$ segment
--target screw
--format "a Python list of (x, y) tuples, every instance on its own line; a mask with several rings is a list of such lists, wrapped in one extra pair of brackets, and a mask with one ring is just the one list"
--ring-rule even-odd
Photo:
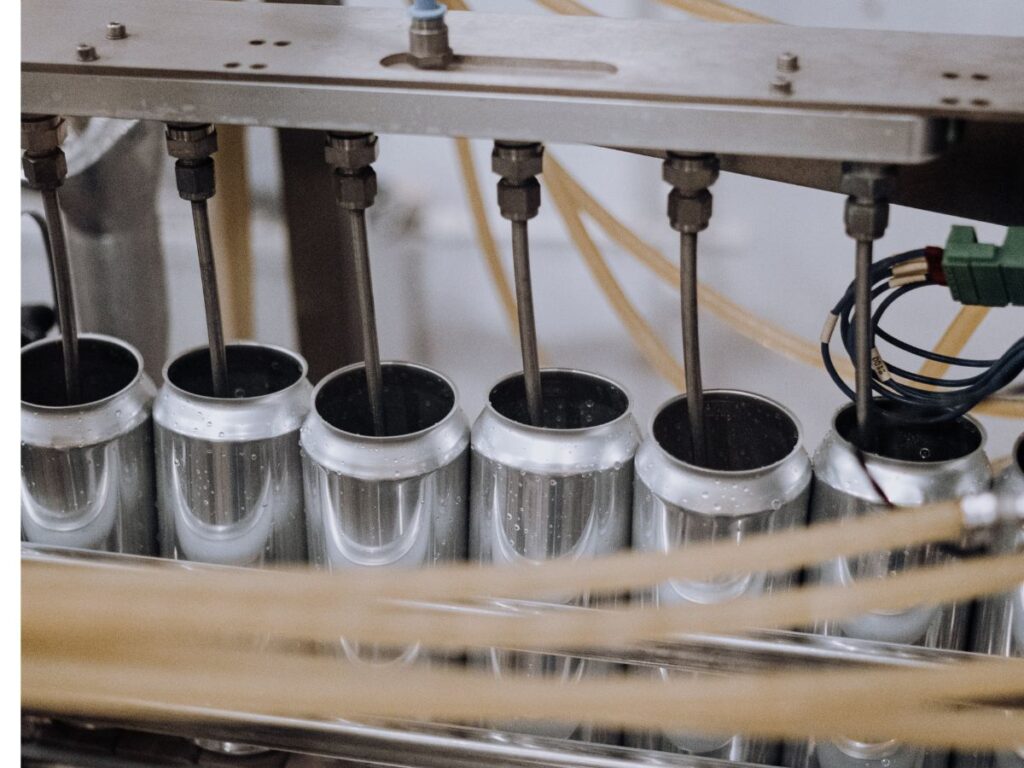
[(84, 62), (90, 62), (95, 61), (99, 58), (94, 45), (82, 43), (77, 46), (76, 51), (78, 60)]
[(799, 57), (795, 54), (791, 52), (783, 52), (777, 57), (776, 64), (778, 72), (794, 72), (799, 70), (800, 66), (799, 61)]
[(788, 94), (792, 93), (792, 81), (787, 77), (780, 75), (774, 78), (771, 83), (771, 89), (781, 94)]
[(106, 32), (106, 38), (112, 40), (121, 40), (127, 37), (126, 27), (123, 23), (112, 21), (107, 23)]

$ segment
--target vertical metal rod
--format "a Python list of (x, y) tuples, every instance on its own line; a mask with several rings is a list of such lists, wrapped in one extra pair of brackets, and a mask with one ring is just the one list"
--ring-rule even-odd
[(66, 394), (68, 406), (80, 400), (80, 378), (78, 328), (69, 258), (60, 208), (56, 189), (41, 190), (47, 231), (50, 243), (51, 267), (54, 283), (58, 320), (60, 329)]
[(704, 404), (699, 340), (697, 278), (697, 233), (682, 233), (680, 243), (680, 279), (681, 313), (687, 408), (693, 460), (696, 465), (704, 465), (707, 460), (707, 448), (705, 431)]
[(855, 302), (854, 329), (855, 333), (856, 375), (856, 411), (858, 432), (861, 450), (871, 450), (873, 442), (872, 356), (873, 343), (871, 321), (871, 289), (870, 272), (873, 256), (873, 241), (858, 239), (856, 245)]
[(382, 373), (379, 352), (367, 235), (364, 210), (347, 210), (353, 246), (354, 272), (359, 308), (365, 372), (371, 411), (375, 435), (382, 436), (386, 434), (383, 406), (383, 394)]
[(520, 341), (524, 375), (524, 380), (528, 412), (531, 423), (535, 426), (543, 426), (543, 402), (529, 260), (527, 221), (512, 221), (512, 246)]
[(207, 202), (204, 200), (191, 203), (205, 309), (214, 396), (220, 398), (229, 397), (228, 373), (222, 320), (211, 236)]

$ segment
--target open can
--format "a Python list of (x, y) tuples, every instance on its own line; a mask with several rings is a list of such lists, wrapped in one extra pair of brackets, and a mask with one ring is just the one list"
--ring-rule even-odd
[[(707, 390), (704, 397), (707, 461), (700, 465), (694, 463), (685, 394), (668, 401), (657, 411), (650, 433), (637, 452), (632, 548), (647, 552), (662, 552), (720, 540), (739, 541), (751, 535), (775, 532), (806, 524), (812, 474), (810, 461), (802, 445), (800, 424), (791, 412), (766, 397), (741, 391)], [(750, 573), (709, 581), (672, 580), (636, 594), (637, 603), (653, 607), (684, 603), (704, 604), (726, 602), (742, 597), (754, 597), (789, 587), (798, 575), (793, 572), (776, 573)], [(775, 764), (779, 745), (772, 740), (733, 735), (710, 735), (676, 732), (630, 734), (627, 740), (632, 746), (760, 764)], [(653, 670), (661, 678), (676, 680), (681, 673), (662, 668)]]
[[(835, 414), (832, 428), (813, 458), (815, 474), (811, 510), (811, 522), (834, 521), (876, 512), (889, 504), (910, 507), (954, 499), (989, 489), (992, 473), (984, 451), (985, 434), (979, 423), (967, 416), (950, 422), (929, 424), (906, 423), (893, 405), (878, 400), (874, 451), (862, 451), (855, 443), (857, 429), (855, 405), (849, 404)], [(970, 603), (938, 605), (923, 605), (897, 612), (874, 612), (848, 619), (821, 623), (814, 631), (827, 635), (955, 650), (968, 647)], [(788, 748), (785, 764), (798, 768), (941, 768), (948, 763), (948, 754), (909, 746), (896, 741), (867, 743), (846, 739), (829, 743), (811, 741)], [(884, 578), (895, 572), (943, 564), (957, 557), (949, 548), (937, 543), (836, 559), (809, 571), (811, 583), (843, 585), (859, 580)]]
[(83, 334), (79, 336), (80, 402), (67, 403), (60, 338), (42, 339), (21, 349), (21, 538), (31, 543), (143, 555), (155, 555), (157, 546), (151, 410), (155, 387), (144, 371), (142, 358), (134, 348), (119, 339), (97, 334)]
[[(533, 426), (529, 420), (523, 375), (519, 373), (504, 378), (491, 389), (487, 403), (472, 431), (470, 527), (470, 560), (480, 563), (523, 564), (558, 558), (580, 559), (605, 555), (629, 547), (634, 457), (640, 439), (627, 392), (609, 379), (579, 370), (549, 369), (542, 370), (543, 424)], [(480, 661), (496, 675), (511, 674), (555, 678), (570, 683), (586, 675), (607, 674), (607, 666), (570, 656), (491, 649)], [(544, 736), (605, 740), (588, 725), (571, 722), (546, 723), (526, 720), (500, 724), (503, 729)], [(555, 585), (551, 601), (587, 607), (610, 604), (589, 595), (559, 595)]]

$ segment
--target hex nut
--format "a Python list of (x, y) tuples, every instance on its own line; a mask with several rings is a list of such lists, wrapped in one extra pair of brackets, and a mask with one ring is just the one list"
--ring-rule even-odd
[(840, 184), (840, 192), (862, 200), (881, 200), (888, 199), (896, 192), (896, 178), (894, 170), (891, 166), (882, 166), (847, 164), (843, 168)]
[(180, 160), (199, 160), (207, 158), (218, 150), (216, 129), (211, 126), (204, 125), (168, 125), (165, 134), (169, 154), (173, 157)]
[(693, 196), (701, 190), (705, 190), (717, 180), (719, 173), (719, 162), (717, 157), (712, 155), (690, 156), (670, 154), (663, 163), (662, 170), (663, 179), (670, 184), (684, 196)]
[(448, 29), (443, 17), (435, 19), (414, 19), (410, 27), (408, 61), (419, 69), (445, 69), (453, 62), (454, 55), (449, 43)]
[(543, 169), (543, 145), (536, 143), (529, 143), (495, 142), (491, 157), (492, 171), (511, 183), (516, 184), (524, 182), (542, 173)]
[(325, 160), (331, 166), (346, 171), (355, 171), (369, 166), (377, 159), (379, 152), (377, 137), (373, 134), (355, 134), (331, 133), (327, 136), (325, 147)]
[(712, 195), (705, 188), (690, 196), (685, 196), (677, 189), (673, 189), (668, 196), (668, 215), (672, 228), (682, 233), (694, 233), (702, 231), (708, 227), (712, 213)]
[(22, 164), (26, 180), (29, 186), (34, 189), (53, 189), (60, 186), (67, 174), (66, 157), (60, 148), (43, 155), (24, 154), (22, 158)]
[(182, 199), (195, 202), (210, 199), (215, 193), (215, 175), (213, 159), (208, 158), (196, 162), (180, 161), (175, 164), (175, 179), (179, 195)]
[(864, 201), (849, 197), (846, 202), (844, 212), (844, 218), (847, 235), (855, 239), (864, 240), (874, 240), (882, 237), (887, 227), (889, 215), (889, 206), (885, 204), (880, 204), (870, 201)]
[(541, 190), (539, 182), (534, 178), (530, 178), (518, 184), (514, 184), (503, 178), (497, 183), (497, 195), (500, 212), (503, 217), (511, 221), (526, 221), (535, 217), (539, 210), (541, 203)]
[(371, 167), (366, 166), (353, 173), (348, 173), (336, 171), (334, 175), (334, 189), (337, 202), (340, 208), (350, 210), (364, 210), (373, 204), (377, 191), (377, 176)]
[(59, 146), (66, 139), (67, 129), (67, 124), (64, 119), (56, 116), (45, 116), (37, 118), (23, 118), (21, 124), (21, 149), (26, 152), (33, 153), (45, 153)]

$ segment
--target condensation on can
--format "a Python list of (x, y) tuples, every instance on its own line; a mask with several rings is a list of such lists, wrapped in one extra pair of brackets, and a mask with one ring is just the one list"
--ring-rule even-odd
[[(650, 432), (637, 453), (632, 548), (647, 552), (660, 552), (718, 540), (739, 541), (749, 536), (802, 526), (806, 522), (812, 473), (809, 459), (803, 447), (800, 425), (793, 413), (767, 398), (747, 392), (717, 390), (705, 392), (705, 421), (707, 460), (702, 466), (693, 463), (685, 395), (671, 399), (657, 411)], [(702, 604), (721, 603), (748, 596), (752, 597), (790, 587), (797, 573), (748, 573), (711, 581), (670, 581), (634, 595), (640, 605), (653, 606), (686, 603)], [(771, 765), (777, 761), (778, 747), (775, 741), (735, 735), (708, 735), (676, 732), (629, 734), (631, 746)], [(677, 680), (682, 674), (659, 668), (654, 673), (666, 680)]]
[[(876, 400), (877, 419), (875, 452), (860, 451), (855, 447), (856, 413), (852, 404), (839, 409), (833, 419), (832, 428), (813, 457), (815, 480), (812, 493), (811, 522), (840, 520), (879, 511), (887, 505), (914, 506), (953, 499), (989, 489), (992, 471), (984, 451), (985, 434), (981, 426), (968, 416), (943, 424), (917, 425), (897, 422), (887, 411), (893, 407)], [(923, 605), (905, 611), (870, 613), (847, 620), (824, 622), (814, 629), (823, 634), (944, 649), (964, 649), (968, 641), (970, 604)], [(830, 743), (810, 741), (790, 747), (785, 762), (794, 768), (862, 768), (866, 765), (882, 768), (946, 768), (949, 753), (911, 747), (898, 742), (864, 743), (850, 739), (838, 739)], [(955, 555), (942, 545), (931, 544), (837, 559), (810, 571), (811, 583), (850, 584), (857, 580), (884, 578), (895, 572), (938, 565), (955, 559)]]
[(67, 405), (60, 338), (43, 339), (21, 349), (21, 526), (23, 539), (32, 543), (144, 555), (157, 553), (157, 526), (155, 509), (151, 409), (155, 388), (144, 371), (142, 357), (133, 347), (118, 339), (97, 334), (82, 334), (79, 339), (82, 403)]
[[(544, 411), (543, 426), (530, 425), (522, 374), (509, 375), (491, 389), (487, 404), (472, 429), (470, 528), (470, 560), (480, 563), (525, 564), (556, 558), (582, 559), (609, 554), (628, 547), (632, 504), (633, 462), (640, 436), (627, 393), (610, 379), (578, 370), (546, 369), (541, 374)], [(497, 676), (515, 674), (560, 679), (568, 684), (585, 676), (607, 674), (607, 665), (591, 663), (574, 657), (493, 649), (478, 660)], [(505, 729), (552, 737), (603, 738), (588, 726), (574, 723), (543, 723), (527, 720), (500, 724)], [(562, 594), (554, 586), (549, 601), (591, 607), (608, 604), (590, 596)]]
[(154, 405), (161, 553), (170, 558), (237, 566), (260, 566), (272, 563), (305, 563), (306, 543), (298, 433), (309, 407), (310, 385), (306, 378), (306, 363), (299, 355), (278, 347), (240, 341), (226, 346), (231, 397), (213, 397), (209, 355), (206, 346), (186, 352), (166, 364), (163, 383)]

